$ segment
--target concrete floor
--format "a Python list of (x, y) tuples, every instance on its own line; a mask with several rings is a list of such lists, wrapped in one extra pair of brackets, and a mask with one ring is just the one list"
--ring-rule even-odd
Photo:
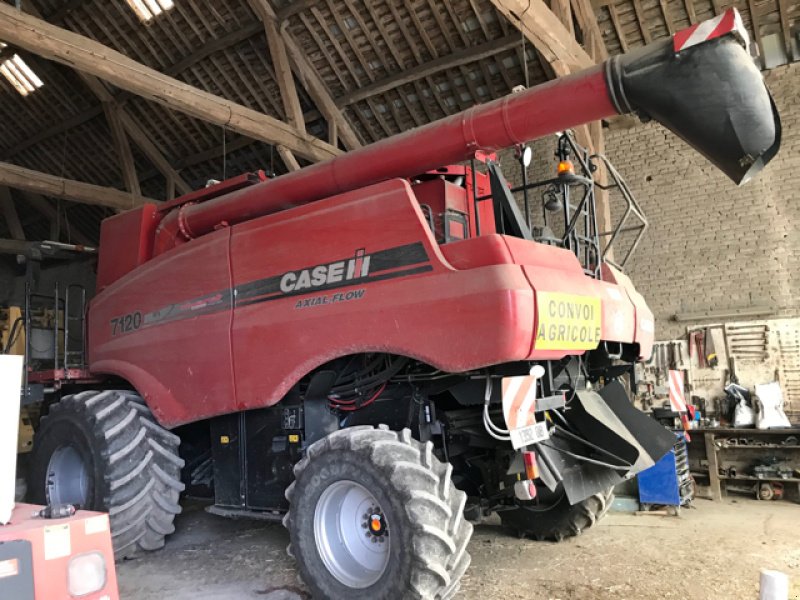
[[(792, 578), (790, 598), (800, 600), (800, 505), (788, 501), (762, 502), (742, 497), (719, 502), (697, 499), (695, 509), (683, 510), (680, 517), (642, 516), (612, 513), (587, 534), (558, 544), (521, 540), (505, 535), (496, 524), (477, 526), (470, 547), (473, 563), (463, 581), (460, 598), (470, 600), (547, 598), (564, 600), (639, 599), (756, 599), (760, 568), (783, 570)], [(206, 514), (198, 505), (187, 508), (177, 521), (177, 533), (170, 538), (164, 550), (118, 565), (121, 600), (248, 600), (293, 600), (309, 598), (285, 550), (289, 537), (280, 524), (228, 520)]]

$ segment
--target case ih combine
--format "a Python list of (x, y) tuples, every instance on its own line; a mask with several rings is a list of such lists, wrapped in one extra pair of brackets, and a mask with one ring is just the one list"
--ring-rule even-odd
[(283, 519), (302, 575), (316, 598), (450, 598), (469, 564), (470, 521), (496, 512), (508, 529), (539, 538), (562, 539), (590, 526), (607, 511), (613, 485), (652, 464), (673, 445), (674, 436), (634, 409), (618, 379), (631, 375), (634, 362), (648, 358), (654, 338), (653, 316), (627, 277), (603, 257), (594, 209), (592, 163), (597, 162), (565, 136), (558, 143), (563, 173), (547, 183), (547, 207), (561, 212), (563, 236), (546, 227), (529, 228), (498, 165), (443, 167), (623, 112), (658, 121), (694, 147), (739, 185), (754, 175), (774, 156), (779, 144), (779, 121), (734, 10), (711, 26), (706, 24), (571, 76), (512, 95), (277, 179), (244, 175), (161, 205), (147, 205), (108, 219), (102, 225), (96, 295), (88, 306), (86, 364), (59, 329), (76, 311), (55, 298), (54, 363), (47, 371), (32, 363), (25, 399), (40, 402), (42, 413), (34, 443), (29, 487), (34, 499), (109, 511), (117, 557), (160, 547), (171, 532), (183, 485), (213, 472), (215, 513)]

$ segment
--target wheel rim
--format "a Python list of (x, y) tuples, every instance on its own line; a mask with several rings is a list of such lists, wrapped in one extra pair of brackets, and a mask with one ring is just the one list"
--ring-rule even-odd
[(52, 504), (72, 504), (84, 508), (88, 508), (89, 490), (89, 472), (83, 459), (74, 447), (66, 445), (58, 448), (52, 454), (48, 464), (46, 488), (48, 502)]
[(369, 491), (358, 483), (348, 480), (334, 483), (324, 491), (317, 502), (314, 518), (314, 530), (318, 552), (325, 566), (338, 581), (352, 588), (366, 588), (377, 582), (385, 571), (389, 561), (390, 545), (388, 524), (379, 504)]

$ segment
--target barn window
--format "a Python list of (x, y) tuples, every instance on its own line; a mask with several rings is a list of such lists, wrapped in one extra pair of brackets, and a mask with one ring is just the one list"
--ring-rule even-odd
[[(9, 82), (22, 96), (26, 96), (42, 86), (43, 82), (19, 55), (15, 54), (13, 56), (5, 60), (0, 63), (0, 72)], [(7, 44), (0, 42), (0, 49), (4, 48)]]
[(126, 0), (128, 4), (142, 22), (148, 22), (160, 14), (173, 8), (174, 4), (173, 0)]

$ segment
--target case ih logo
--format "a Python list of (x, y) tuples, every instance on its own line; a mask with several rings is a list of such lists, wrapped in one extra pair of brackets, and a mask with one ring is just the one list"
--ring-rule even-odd
[(286, 294), (306, 289), (311, 289), (365, 277), (369, 274), (370, 256), (366, 254), (363, 248), (355, 252), (355, 257), (345, 261), (339, 261), (318, 266), (308, 269), (287, 272), (281, 277), (280, 284), (281, 291)]

